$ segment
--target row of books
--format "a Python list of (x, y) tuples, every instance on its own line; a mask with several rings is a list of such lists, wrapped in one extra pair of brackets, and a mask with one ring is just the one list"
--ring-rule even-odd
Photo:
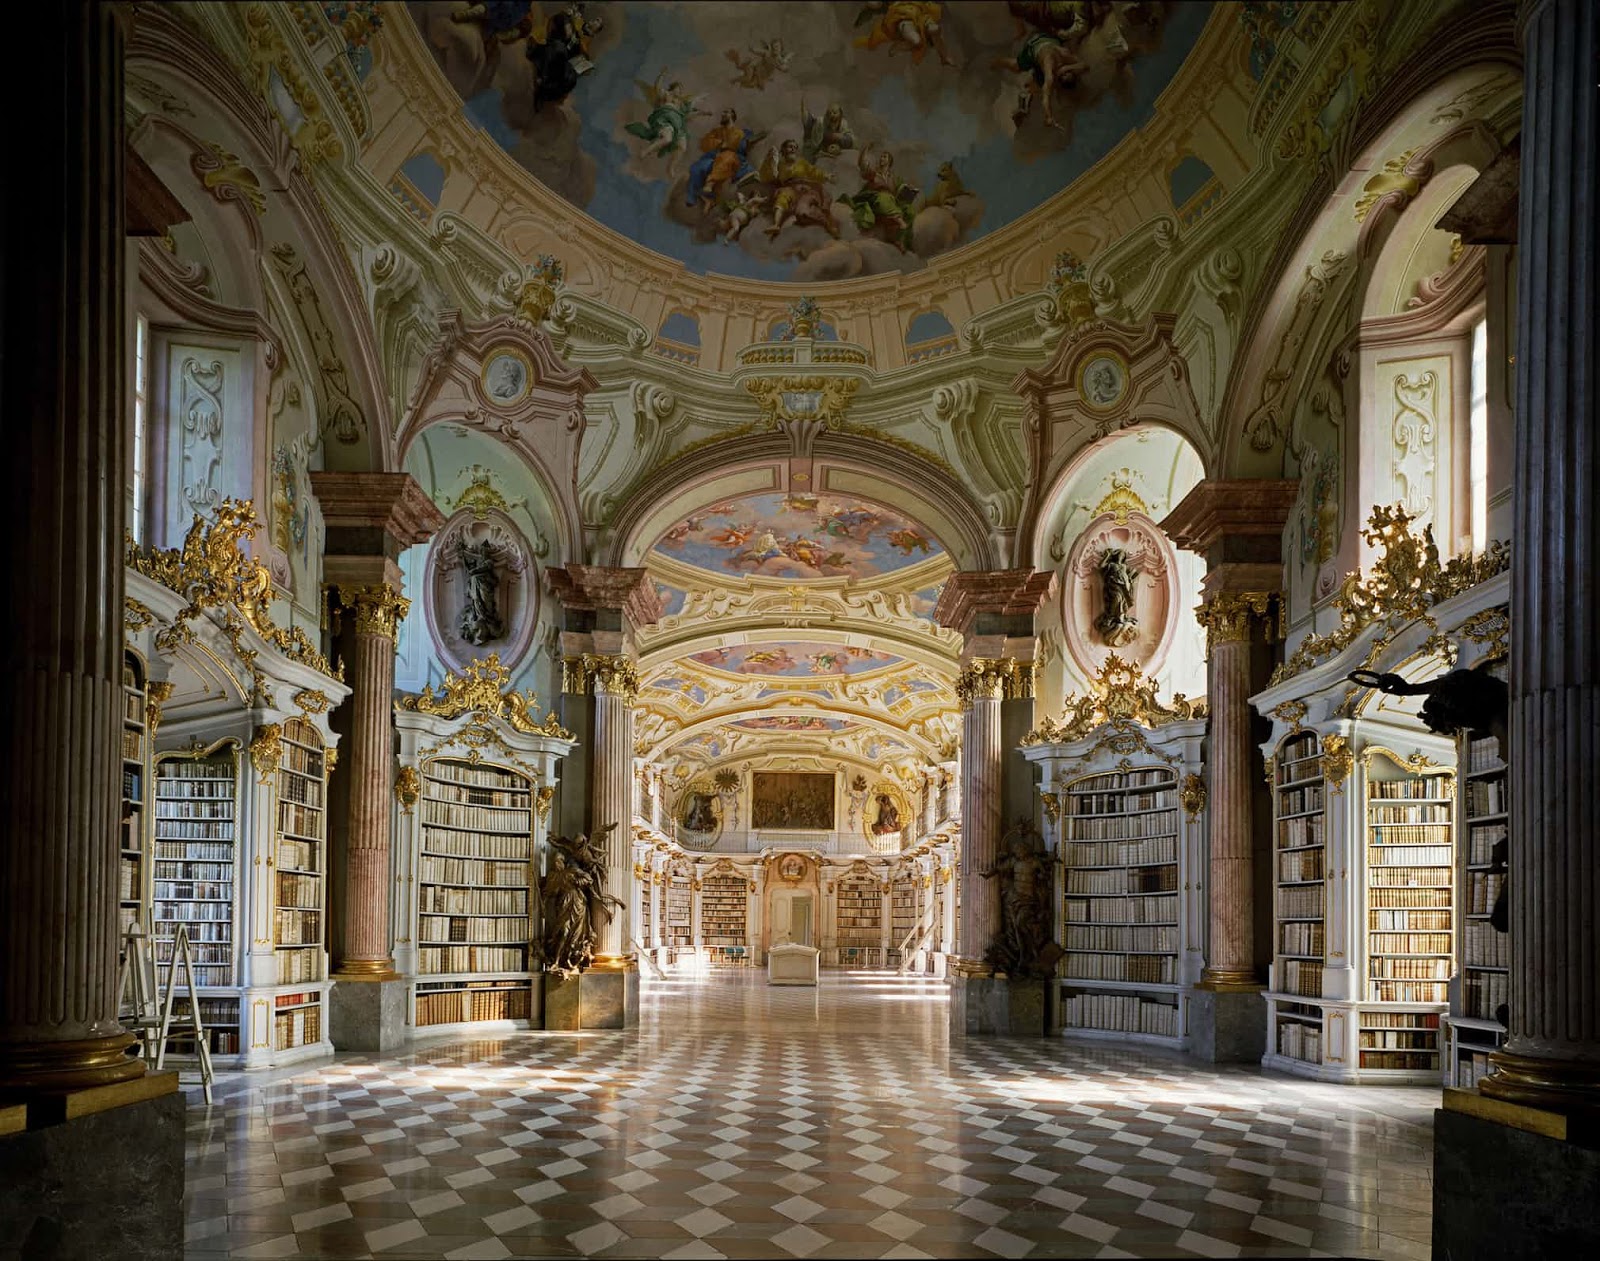
[(1119, 792), (1107, 793), (1068, 793), (1064, 813), (1070, 820), (1085, 816), (1131, 816), (1160, 811), (1175, 811), (1177, 803), (1171, 791), (1131, 794)]
[(1288, 960), (1277, 963), (1278, 981), (1282, 992), (1318, 998), (1322, 991), (1323, 964), (1315, 962)]
[(325, 958), (323, 951), (311, 949), (279, 950), (276, 955), (278, 982), (291, 984), (324, 980)]
[(166, 915), (167, 908), (156, 907), (153, 922), (152, 935), (158, 939), (175, 939), (177, 926), (181, 923), (187, 928), (190, 943), (217, 943), (230, 944), (233, 938), (231, 918), (226, 916), (213, 920), (198, 920)]
[(1280, 820), (1278, 827), (1277, 844), (1280, 849), (1295, 848), (1323, 844), (1325, 835), (1325, 815), (1311, 815), (1296, 818)]
[(1463, 955), (1465, 966), (1509, 967), (1509, 933), (1498, 932), (1487, 920), (1468, 920), (1463, 927)]
[(143, 740), (142, 731), (125, 729), (122, 733), (122, 755), (124, 759), (131, 761), (138, 761), (142, 760)]
[(1448, 931), (1451, 927), (1452, 911), (1443, 909), (1373, 909), (1368, 912), (1369, 929), (1382, 932), (1401, 931)]
[(1279, 925), (1279, 945), (1281, 954), (1321, 956), (1324, 952), (1324, 925), (1320, 923), (1302, 923), (1290, 922)]
[(454, 761), (430, 761), (426, 767), (426, 776), (429, 781), (441, 781), (453, 784), (466, 785), (505, 791), (523, 786), (526, 782), (522, 777), (494, 767), (476, 766)]
[(118, 897), (119, 901), (137, 901), (140, 897), (140, 863), (139, 858), (124, 856), (119, 865), (119, 888)]
[(1408, 887), (1398, 882), (1386, 887), (1382, 882), (1374, 881), (1367, 891), (1368, 906), (1372, 908), (1448, 908), (1451, 902), (1450, 889), (1447, 883), (1436, 883), (1421, 887)]
[(1494, 862), (1494, 850), (1497, 844), (1507, 840), (1507, 824), (1503, 821), (1475, 825), (1470, 822), (1467, 829), (1468, 839), (1468, 864), (1473, 865), (1484, 865)]
[(277, 862), (280, 869), (284, 868), (302, 871), (315, 872), (321, 870), (321, 842), (302, 839), (280, 838), (278, 842)]
[[(145, 718), (145, 696), (142, 690), (131, 690), (124, 693), (124, 717), (126, 721), (143, 724)], [(136, 688), (137, 684), (130, 684)]]
[(278, 832), (316, 840), (324, 839), (322, 811), (314, 808), (280, 800), (278, 804)]
[(428, 993), (417, 992), (415, 1003), (415, 1022), (418, 1027), (466, 1021), (512, 1020), (529, 1019), (530, 995), (526, 986), (512, 988), (469, 990)]
[(1455, 1086), (1464, 1089), (1475, 1089), (1481, 1080), (1489, 1075), (1492, 1070), (1488, 1050), (1475, 1050), (1467, 1054), (1459, 1055), (1457, 1061)]
[(285, 739), (282, 748), (282, 755), (280, 759), (280, 769), (299, 775), (305, 775), (320, 779), (322, 775), (323, 761), (323, 752), (309, 749)]
[(279, 794), (280, 800), (319, 808), (323, 807), (323, 782), (319, 779), (311, 779), (298, 776), (288, 776), (281, 779), (279, 786)]
[(1069, 897), (1065, 900), (1065, 920), (1087, 923), (1133, 924), (1138, 923), (1172, 923), (1178, 918), (1178, 899), (1174, 896), (1137, 896), (1118, 898), (1084, 899)]
[(164, 764), (157, 782), (157, 796), (159, 800), (178, 801), (233, 801), (236, 782), (232, 776), (195, 778), (173, 777), (167, 773), (170, 764)]
[(1322, 1063), (1322, 1031), (1320, 1025), (1312, 1025), (1297, 1021), (1280, 1021), (1277, 1030), (1277, 1051), (1283, 1056), (1307, 1063)]
[(1297, 918), (1320, 917), (1324, 915), (1325, 885), (1305, 885), (1293, 887), (1280, 888), (1277, 892), (1277, 912), (1280, 918)]
[(1324, 850), (1319, 848), (1281, 853), (1277, 857), (1277, 877), (1280, 882), (1286, 882), (1320, 880), (1324, 878)]
[(527, 968), (526, 947), (475, 945), (423, 945), (418, 949), (418, 972), (423, 975), (447, 973), (523, 971)]
[(143, 801), (142, 788), (142, 772), (137, 768), (125, 768), (122, 777), (122, 796), (126, 801), (139, 802)]
[(454, 858), (423, 854), (419, 863), (419, 880), (425, 883), (441, 883), (499, 887), (514, 887), (527, 888), (530, 881), (530, 867), (527, 859), (517, 860), (471, 858)]
[(287, 872), (278, 872), (277, 877), (276, 899), (278, 907), (317, 910), (322, 906), (323, 881), (320, 876)]
[(1394, 980), (1448, 980), (1453, 970), (1452, 961), (1448, 958), (1408, 958), (1378, 955), (1368, 959), (1369, 974), (1373, 979)]
[(424, 884), (419, 891), (419, 910), (424, 913), (435, 912), (472, 915), (526, 914), (528, 910), (528, 891), (524, 888), (460, 888)]
[(1367, 1012), (1361, 1013), (1360, 1024), (1362, 1028), (1375, 1029), (1404, 1029), (1418, 1026), (1431, 1029), (1438, 1029), (1442, 1023), (1439, 1013), (1397, 1012)]
[(427, 779), (425, 792), (427, 799), (442, 802), (508, 808), (526, 808), (530, 799), (530, 793), (527, 788), (503, 789), (491, 789), (486, 787), (461, 785), (430, 775)]
[[(196, 902), (163, 901), (158, 894), (154, 908), (154, 917), (157, 922), (197, 923), (232, 921), (232, 902)], [(191, 939), (196, 934), (191, 930)]]
[(1178, 829), (1178, 814), (1176, 810), (1160, 810), (1148, 813), (1070, 820), (1066, 835), (1069, 840), (1078, 842), (1127, 840), (1163, 836), (1175, 836)]
[(1505, 884), (1506, 874), (1501, 872), (1469, 871), (1467, 875), (1466, 901), (1468, 914), (1486, 915), (1492, 912)]
[(1065, 947), (1069, 950), (1149, 951), (1176, 951), (1179, 947), (1177, 927), (1172, 925), (1155, 926), (1147, 925), (1098, 926), (1070, 924), (1065, 927)]
[(223, 880), (231, 881), (234, 865), (230, 862), (158, 860), (155, 864), (154, 877), (158, 880), (189, 879), (210, 881)]
[(214, 822), (194, 822), (157, 818), (156, 840), (232, 841), (234, 834), (234, 825), (231, 819)]
[(278, 1051), (316, 1044), (321, 1039), (321, 1007), (310, 1007), (276, 1014), (274, 1018), (274, 1046)]
[(1172, 1037), (1178, 1035), (1178, 1008), (1174, 1005), (1155, 1002), (1134, 995), (1096, 994), (1074, 994), (1068, 998), (1066, 1006), (1066, 1024), (1070, 1027), (1141, 1033)]
[(1444, 1003), (1448, 1001), (1448, 985), (1444, 980), (1437, 981), (1374, 979), (1370, 983), (1372, 1000), (1380, 1002), (1407, 1003)]
[(1324, 804), (1324, 786), (1318, 782), (1298, 788), (1279, 791), (1278, 808), (1280, 816), (1295, 815), (1307, 815), (1311, 812), (1321, 810)]
[(1065, 847), (1064, 862), (1068, 868), (1084, 866), (1091, 867), (1151, 865), (1176, 862), (1176, 839), (1170, 837), (1131, 841), (1068, 843)]
[(1359, 1048), (1364, 1049), (1393, 1050), (1437, 1050), (1438, 1040), (1438, 1031), (1376, 1031), (1363, 1029), (1358, 1035)]
[(321, 911), (279, 908), (274, 913), (276, 943), (281, 946), (315, 945), (321, 942)]
[(526, 945), (529, 939), (529, 920), (524, 916), (487, 918), (455, 917), (423, 913), (419, 918), (419, 942), (423, 944), (450, 945), (457, 944)]
[(421, 847), (425, 853), (454, 857), (507, 859), (528, 858), (532, 844), (531, 834), (508, 835), (450, 830), (446, 828), (430, 826), (424, 828)]
[(1467, 811), (1470, 816), (1477, 816), (1501, 813), (1508, 809), (1507, 785), (1503, 780), (1497, 779), (1470, 780), (1467, 784)]
[(1129, 870), (1091, 870), (1069, 869), (1066, 873), (1066, 892), (1070, 895), (1110, 895), (1155, 893), (1177, 889), (1177, 868), (1171, 861), (1157, 865), (1133, 868)]
[(1452, 938), (1449, 932), (1420, 931), (1410, 932), (1394, 932), (1374, 931), (1369, 933), (1369, 951), (1374, 954), (1432, 954), (1449, 955), (1452, 949)]
[(1498, 739), (1491, 737), (1469, 741), (1467, 765), (1464, 769), (1467, 773), (1478, 773), (1503, 768), (1504, 764), (1499, 755)]
[(1452, 846), (1446, 841), (1442, 842), (1438, 839), (1441, 834), (1448, 836), (1444, 830), (1435, 833), (1424, 827), (1395, 826), (1372, 829), (1369, 837), (1368, 860), (1372, 866), (1411, 864), (1449, 866), (1453, 860)]
[(1451, 822), (1450, 805), (1440, 803), (1410, 805), (1373, 805), (1369, 807), (1369, 822), (1385, 824), (1424, 824), (1447, 825)]
[(1363, 1050), (1359, 1053), (1361, 1069), (1370, 1070), (1420, 1072), (1437, 1072), (1439, 1068), (1438, 1052), (1393, 1051)]
[(231, 901), (233, 894), (232, 879), (216, 880), (169, 880), (157, 877), (154, 886), (154, 896), (157, 901)]
[(168, 791), (170, 781), (209, 781), (213, 783), (227, 785), (230, 794), (234, 778), (232, 770), (233, 757), (228, 754), (224, 765), (208, 760), (181, 759), (161, 761), (158, 766), (158, 775), (162, 782), (162, 792)]
[(531, 811), (526, 807), (516, 809), (486, 806), (464, 805), (430, 800), (425, 798), (421, 804), (421, 821), (425, 824), (435, 824), (488, 833), (525, 834), (531, 830)]
[(1448, 777), (1435, 775), (1397, 780), (1368, 780), (1368, 793), (1370, 798), (1385, 800), (1411, 800), (1444, 799), (1450, 795), (1446, 789)]
[(1070, 978), (1081, 980), (1118, 981), (1151, 984), (1171, 984), (1175, 982), (1175, 958), (1169, 954), (1089, 954), (1069, 952), (1065, 958), (1065, 973)]
[(1461, 980), (1462, 1007), (1465, 1014), (1478, 1019), (1498, 1020), (1497, 1009), (1509, 1002), (1509, 974), (1500, 972), (1482, 972), (1469, 969), (1463, 972)]
[(1443, 890), (1446, 896), (1443, 904), (1448, 905), (1448, 895), (1453, 882), (1451, 868), (1447, 865), (1369, 865), (1368, 878), (1369, 888), (1427, 888)]

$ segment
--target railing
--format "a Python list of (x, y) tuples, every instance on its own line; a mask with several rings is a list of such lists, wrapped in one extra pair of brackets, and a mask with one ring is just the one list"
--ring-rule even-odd
[(899, 950), (900, 960), (899, 971), (902, 976), (908, 973), (914, 955), (924, 947), (931, 932), (937, 911), (937, 900), (930, 898), (926, 909), (920, 921), (913, 927), (900, 944)]
[(824, 948), (820, 951), (819, 965), (826, 968), (847, 969), (881, 969), (885, 967), (885, 949), (880, 946), (836, 946)]
[(669, 832), (686, 850), (708, 853), (748, 854), (770, 849), (810, 850), (826, 854), (871, 854), (890, 855), (899, 853), (903, 845), (903, 834), (899, 832), (869, 837), (850, 832), (771, 829), (740, 831), (724, 831), (715, 835), (697, 834), (674, 823)]
[(629, 937), (629, 943), (635, 951), (638, 957), (648, 969), (654, 979), (661, 980), (665, 978), (665, 974), (656, 962), (652, 954), (635, 938)]

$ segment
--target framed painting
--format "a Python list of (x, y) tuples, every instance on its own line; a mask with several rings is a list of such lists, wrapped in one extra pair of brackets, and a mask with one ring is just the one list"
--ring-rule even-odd
[(752, 826), (756, 829), (783, 829), (833, 831), (835, 818), (835, 778), (832, 774), (809, 772), (754, 772), (752, 779)]

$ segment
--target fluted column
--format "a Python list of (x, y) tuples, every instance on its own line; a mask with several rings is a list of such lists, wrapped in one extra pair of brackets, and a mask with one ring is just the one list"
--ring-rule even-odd
[(50, 104), (29, 118), (18, 170), (26, 170), (27, 210), (0, 215), (4, 325), (9, 349), (0, 378), (0, 420), (6, 454), (7, 622), (0, 645), (8, 691), (0, 735), (0, 1090), (68, 1090), (139, 1077), (145, 1065), (125, 1056), (132, 1039), (117, 1022), (118, 880), (125, 438), (123, 37), (113, 7), (68, 3), (30, 25), (30, 63), (50, 90)]
[(963, 825), (960, 858), (962, 897), (958, 943), (966, 969), (981, 972), (984, 957), (1000, 927), (1000, 888), (994, 880), (983, 878), (980, 873), (992, 870), (1001, 833), (1003, 802), (1003, 753), (1000, 710), (1005, 681), (1014, 662), (979, 658), (970, 662), (958, 679), (957, 690), (962, 706), (962, 771)]
[(1509, 1037), (1481, 1089), (1486, 1095), (1563, 1112), (1600, 1113), (1600, 795), (1600, 591), (1600, 441), (1596, 412), (1596, 146), (1600, 144), (1596, 115), (1597, 13), (1585, 0), (1534, 0), (1524, 13), (1524, 98), (1518, 255), (1512, 621), (1509, 690), (1510, 909), (1511, 957)]
[[(616, 894), (626, 889), (631, 872), (628, 854), (631, 837), (633, 762), (633, 703), (637, 696), (638, 680), (634, 666), (626, 657), (587, 657), (582, 664), (594, 696), (594, 734), (591, 767), (591, 835), (604, 835), (608, 891)], [(597, 947), (597, 956), (620, 960), (631, 955), (624, 916), (616, 915), (607, 923)]]
[(1207, 631), (1210, 723), (1208, 747), (1209, 863), (1205, 878), (1209, 888), (1209, 935), (1202, 986), (1212, 989), (1258, 985), (1254, 956), (1253, 837), (1254, 748), (1251, 736), (1252, 661), (1257, 628), (1276, 611), (1277, 595), (1271, 592), (1218, 592), (1199, 610), (1199, 619)]
[(363, 586), (337, 588), (338, 603), (354, 618), (353, 657), (347, 664), (352, 688), (349, 745), (349, 802), (345, 854), (342, 955), (336, 967), (335, 978), (394, 978), (389, 910), (390, 878), (390, 814), (393, 788), (392, 717), (396, 636), (411, 603), (386, 583)]

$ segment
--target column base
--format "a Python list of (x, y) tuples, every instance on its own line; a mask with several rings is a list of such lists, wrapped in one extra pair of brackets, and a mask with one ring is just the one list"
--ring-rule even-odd
[(335, 1049), (341, 1051), (385, 1052), (398, 1048), (407, 1042), (409, 1035), (406, 1023), (408, 981), (400, 980), (363, 980), (341, 979), (336, 976), (329, 993), (329, 1037)]
[(965, 976), (952, 971), (949, 978), (950, 996), (950, 1027), (952, 1035), (1001, 1036), (1044, 1036), (1055, 1031), (1057, 1024), (1056, 1008), (1059, 1004), (1059, 981), (1042, 979)]
[[(36, 1128), (0, 1135), (0, 1255), (65, 1261), (69, 1258), (115, 1256), (121, 1261), (153, 1261), (183, 1255), (183, 1221), (185, 1100), (176, 1087), (176, 1073), (151, 1075), (168, 1079), (164, 1092), (123, 1105), (80, 1114), (83, 1099), (72, 1095), (45, 1101), (44, 1111), (62, 1113), (65, 1119)], [(40, 1108), (29, 1104), (29, 1120), (39, 1117)]]
[(1471, 1091), (1446, 1089), (1444, 1108), (1435, 1112), (1434, 1150), (1433, 1255), (1460, 1261), (1536, 1261), (1589, 1254), (1600, 1235), (1600, 1203), (1593, 1191), (1600, 1182), (1600, 1154), (1592, 1131), (1581, 1141), (1572, 1141), (1565, 1116), (1483, 1097)]
[(548, 1030), (618, 1029), (636, 1027), (639, 1021), (640, 976), (637, 968), (593, 970), (566, 977), (551, 973), (541, 974), (543, 1002), (543, 1027)]
[(1213, 988), (1203, 983), (1190, 991), (1187, 1027), (1189, 1051), (1198, 1058), (1213, 1063), (1259, 1063), (1266, 1050), (1266, 1007), (1261, 986)]

